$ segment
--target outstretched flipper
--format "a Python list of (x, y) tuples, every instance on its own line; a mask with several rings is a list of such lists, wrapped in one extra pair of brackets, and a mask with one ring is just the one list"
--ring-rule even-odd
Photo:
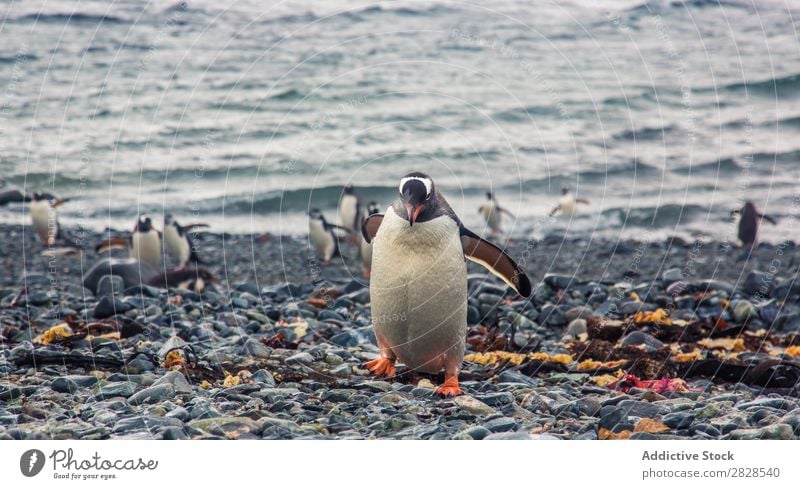
[(497, 209), (499, 212), (507, 214), (509, 217), (513, 218), (517, 217), (515, 215), (508, 210), (504, 208), (498, 206)]
[(371, 243), (378, 231), (383, 219), (383, 214), (373, 214), (363, 221), (362, 226), (362, 234), (367, 243)]
[(549, 216), (554, 216), (561, 208), (561, 206), (559, 205), (555, 207), (550, 211)]
[(197, 229), (203, 229), (211, 227), (207, 224), (203, 223), (194, 223), (184, 226), (182, 226), (182, 229), (187, 232), (190, 232)]
[(529, 297), (532, 291), (532, 286), (529, 279), (523, 270), (503, 251), (495, 245), (481, 238), (471, 231), (461, 226), (461, 240), (465, 256), (470, 260), (483, 266), (501, 279), (523, 297)]
[(764, 214), (759, 214), (759, 217), (769, 222), (774, 225), (777, 225), (777, 223), (776, 219), (768, 215)]
[(576, 198), (575, 201), (576, 203), (587, 204), (587, 205), (591, 203), (586, 199), (582, 198)]

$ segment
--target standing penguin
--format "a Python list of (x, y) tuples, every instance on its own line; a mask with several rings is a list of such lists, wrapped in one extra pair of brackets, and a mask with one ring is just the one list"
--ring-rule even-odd
[(777, 224), (776, 220), (771, 216), (760, 213), (752, 202), (747, 201), (739, 212), (740, 216), (738, 227), (738, 237), (744, 247), (752, 248), (756, 242), (758, 236), (759, 224), (759, 220), (763, 219), (775, 225)]
[(137, 221), (129, 238), (111, 238), (96, 247), (96, 252), (101, 253), (109, 249), (122, 247), (129, 249), (129, 257), (146, 264), (156, 269), (160, 269), (161, 263), (161, 233), (153, 227), (152, 220), (149, 216), (142, 214), (138, 216)]
[(198, 257), (190, 234), (193, 229), (203, 228), (207, 228), (208, 224), (191, 224), (186, 226), (182, 226), (175, 220), (171, 214), (165, 214), (164, 219), (163, 238), (165, 247), (168, 253), (178, 261), (180, 269), (186, 268), (190, 263), (199, 264), (203, 263)]
[(62, 237), (62, 233), (58, 223), (57, 212), (57, 207), (65, 203), (68, 199), (54, 199), (48, 194), (36, 192), (31, 197), (29, 208), (33, 227), (41, 240), (45, 245), (50, 246), (54, 245), (57, 239)]
[(319, 209), (312, 209), (309, 213), (309, 240), (317, 254), (321, 258), (324, 265), (329, 264), (332, 257), (340, 255), (338, 244), (338, 238), (334, 233), (334, 229), (338, 229), (347, 230), (341, 226), (329, 223)]
[(491, 232), (498, 234), (502, 232), (502, 213), (505, 213), (514, 219), (514, 215), (509, 211), (499, 206), (493, 193), (489, 191), (486, 192), (487, 201), (479, 207), (479, 212), (484, 218)]
[(358, 196), (354, 193), (354, 189), (351, 184), (347, 184), (343, 189), (343, 193), (340, 201), (339, 212), (339, 218), (341, 226), (345, 228), (349, 234), (353, 243), (357, 242), (359, 234), (359, 230), (362, 220), (362, 211), (360, 202)]
[(441, 395), (461, 395), (458, 378), (464, 354), (467, 325), (467, 272), (465, 257), (484, 266), (524, 297), (531, 295), (531, 283), (519, 266), (501, 250), (465, 228), (445, 199), (437, 190), (431, 178), (423, 173), (413, 172), (401, 178), (398, 198), (384, 215), (376, 214), (365, 220), (362, 231), (366, 240), (373, 243), (372, 277), (370, 287), (373, 324), (381, 354), (379, 358), (367, 363), (367, 368), (378, 375), (393, 376), (397, 358), (412, 370), (435, 374), (445, 369), (445, 383), (434, 390)]
[[(362, 264), (363, 272), (365, 278), (370, 278), (371, 273), (372, 253), (372, 244), (368, 242), (362, 235), (360, 245), (359, 252)], [(367, 211), (367, 217), (374, 215), (379, 214), (380, 210), (377, 203), (373, 201), (368, 204)]]
[(561, 191), (561, 197), (556, 207), (552, 209), (549, 215), (552, 216), (559, 212), (561, 216), (567, 217), (571, 217), (577, 213), (577, 204), (591, 204), (588, 200), (580, 198), (576, 198), (570, 191), (569, 187), (563, 187)]

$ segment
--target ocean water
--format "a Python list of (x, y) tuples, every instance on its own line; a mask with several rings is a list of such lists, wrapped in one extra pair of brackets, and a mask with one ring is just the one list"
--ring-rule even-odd
[[(763, 240), (796, 239), (795, 218), (800, 206), (800, 51), (797, 26), (800, 4), (779, 0), (659, 0), (420, 2), (308, 1), (275, 2), (155, 1), (5, 1), (0, 3), (0, 177), (28, 191), (47, 190), (73, 199), (60, 209), (62, 223), (71, 226), (129, 228), (138, 212), (171, 212), (184, 222), (206, 220), (218, 231), (304, 234), (307, 209), (320, 206), (333, 220), (342, 184), (352, 182), (365, 200), (392, 201), (400, 176), (413, 169), (430, 173), (468, 227), (483, 229), (477, 209), (488, 189), (518, 218), (507, 222), (508, 231), (517, 236), (540, 235), (554, 231), (617, 237), (699, 236), (720, 239), (731, 238), (730, 211), (747, 199), (781, 220), (780, 226), (763, 226)], [(573, 219), (546, 220), (564, 185), (592, 203)], [(0, 222), (27, 222), (24, 205), (0, 207)]]

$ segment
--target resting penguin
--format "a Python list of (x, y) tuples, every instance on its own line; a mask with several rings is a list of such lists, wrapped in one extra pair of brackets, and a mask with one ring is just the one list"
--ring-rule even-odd
[(349, 234), (353, 243), (357, 242), (358, 238), (359, 230), (362, 220), (362, 211), (360, 202), (358, 196), (354, 193), (354, 189), (351, 184), (347, 184), (343, 190), (343, 194), (340, 201), (339, 212), (339, 218), (341, 226), (345, 228)]
[[(362, 235), (360, 245), (359, 252), (362, 264), (363, 272), (365, 278), (369, 278), (371, 274), (372, 252), (372, 245)], [(367, 218), (375, 214), (379, 214), (380, 210), (377, 203), (373, 201), (368, 204), (367, 211)]]
[(219, 281), (207, 268), (192, 266), (182, 269), (170, 270), (163, 272), (155, 269), (149, 265), (130, 258), (102, 258), (95, 263), (83, 277), (83, 285), (97, 295), (100, 281), (103, 276), (117, 276), (123, 279), (123, 290), (131, 287), (145, 285), (162, 288), (179, 288), (201, 292), (210, 285)]
[(773, 217), (760, 213), (752, 202), (747, 201), (740, 211), (740, 220), (738, 226), (738, 237), (744, 247), (753, 247), (757, 239), (759, 226), (759, 220), (763, 219), (775, 225), (778, 224)]
[(146, 264), (158, 270), (161, 265), (161, 234), (153, 227), (152, 220), (149, 216), (142, 214), (138, 218), (133, 230), (129, 238), (112, 238), (101, 244), (96, 247), (96, 252), (101, 253), (109, 249), (122, 247), (129, 249), (129, 257)]
[(204, 263), (198, 257), (190, 234), (193, 229), (203, 228), (207, 228), (208, 224), (191, 224), (186, 226), (182, 226), (175, 220), (171, 214), (166, 214), (164, 218), (163, 239), (165, 248), (169, 254), (179, 261), (179, 268), (185, 268), (191, 263), (200, 264)]
[(562, 196), (559, 200), (558, 205), (552, 209), (549, 215), (552, 216), (559, 212), (561, 216), (570, 217), (576, 214), (577, 210), (577, 204), (587, 204), (591, 203), (587, 199), (577, 198), (571, 194), (570, 189), (564, 186), (561, 191)]
[(487, 225), (492, 233), (502, 233), (502, 213), (505, 213), (514, 219), (514, 215), (509, 211), (499, 206), (492, 192), (486, 192), (487, 201), (483, 205), (479, 207), (479, 212), (484, 218)]
[(445, 383), (435, 389), (441, 395), (457, 395), (461, 393), (458, 377), (464, 354), (467, 325), (467, 272), (465, 257), (484, 266), (524, 297), (531, 295), (531, 283), (520, 267), (499, 248), (466, 229), (444, 198), (437, 190), (431, 177), (415, 171), (403, 177), (400, 182), (398, 198), (384, 215), (376, 214), (365, 220), (362, 230), (365, 239), (373, 243), (372, 275), (370, 288), (373, 325), (381, 354), (379, 358), (367, 363), (366, 367), (378, 375), (393, 376), (395, 372), (394, 361), (399, 360), (413, 370), (435, 374), (445, 369)]
[(312, 209), (309, 213), (309, 240), (317, 254), (321, 258), (324, 265), (329, 264), (331, 259), (335, 256), (340, 256), (338, 245), (338, 238), (332, 230), (337, 229), (347, 230), (341, 226), (328, 223), (324, 216), (319, 209)]
[(37, 192), (32, 195), (29, 207), (33, 227), (39, 237), (44, 244), (48, 246), (54, 245), (57, 239), (63, 237), (58, 221), (57, 214), (57, 207), (67, 201), (66, 199), (51, 199), (49, 195)]

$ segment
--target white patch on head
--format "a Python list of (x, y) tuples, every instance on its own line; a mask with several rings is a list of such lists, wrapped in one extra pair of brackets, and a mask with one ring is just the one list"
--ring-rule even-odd
[(405, 185), (408, 181), (415, 180), (422, 182), (426, 189), (426, 195), (430, 195), (432, 190), (433, 184), (431, 180), (427, 178), (421, 177), (414, 176), (410, 177), (406, 177), (402, 178), (399, 186), (399, 190), (401, 194)]

